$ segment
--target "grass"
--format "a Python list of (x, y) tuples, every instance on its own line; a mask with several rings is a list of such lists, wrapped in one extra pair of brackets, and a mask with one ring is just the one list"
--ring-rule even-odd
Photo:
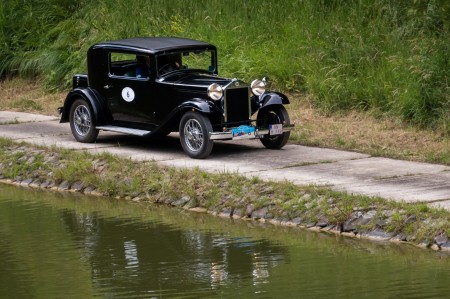
[[(250, 204), (256, 209), (267, 208), (273, 219), (280, 221), (292, 221), (299, 218), (302, 224), (315, 223), (323, 216), (334, 226), (340, 227), (356, 212), (364, 213), (371, 210), (376, 210), (378, 216), (364, 227), (369, 230), (379, 227), (388, 231), (398, 233), (407, 232), (411, 239), (421, 242), (426, 239), (428, 243), (433, 243), (433, 239), (438, 233), (450, 231), (450, 220), (448, 211), (430, 208), (423, 204), (409, 204), (388, 201), (378, 197), (357, 196), (316, 186), (300, 186), (287, 182), (267, 182), (248, 178), (235, 174), (212, 174), (196, 169), (180, 169), (162, 166), (151, 161), (137, 162), (108, 154), (95, 155), (54, 148), (37, 147), (0, 138), (0, 177), (20, 181), (30, 178), (38, 182), (49, 181), (58, 186), (65, 182), (69, 185), (80, 184), (86, 188), (94, 189), (106, 196), (129, 199), (137, 198), (141, 201), (193, 207), (204, 207), (212, 211), (220, 212), (226, 210), (241, 211), (241, 215), (245, 216)], [(390, 220), (385, 226), (379, 223), (384, 219)]]
[[(0, 7), (0, 76), (39, 76), (47, 87), (52, 90), (69, 86), (73, 74), (86, 71), (86, 50), (96, 42), (113, 39), (138, 36), (179, 36), (209, 41), (219, 47), (220, 75), (241, 78), (249, 82), (256, 77), (268, 76), (274, 89), (309, 95), (311, 104), (327, 112), (352, 111), (367, 111), (376, 116), (388, 115), (421, 128), (436, 128), (449, 134), (450, 130), (450, 98), (449, 94), (450, 50), (450, 2), (443, 0), (394, 1), (355, 1), (333, 0), (325, 1), (211, 0), (169, 0), (157, 1), (137, 0), (131, 5), (125, 1), (107, 0), (96, 2), (51, 0), (47, 1), (31, 0), (24, 4), (19, 1), (5, 0)], [(347, 140), (340, 138), (335, 140), (341, 144)]]

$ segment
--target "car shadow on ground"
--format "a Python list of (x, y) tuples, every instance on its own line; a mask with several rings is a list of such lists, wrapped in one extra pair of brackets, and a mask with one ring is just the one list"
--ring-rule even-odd
[[(99, 135), (96, 141), (97, 144), (102, 145), (109, 145), (125, 149), (145, 151), (164, 154), (164, 155), (171, 154), (178, 156), (178, 155), (187, 157), (182, 148), (178, 134), (171, 134), (164, 137), (150, 138), (112, 133), (107, 132)], [(242, 140), (240, 141), (215, 141), (213, 150), (211, 154), (211, 158), (219, 158), (237, 154), (248, 154), (259, 151), (266, 150), (258, 140)]]

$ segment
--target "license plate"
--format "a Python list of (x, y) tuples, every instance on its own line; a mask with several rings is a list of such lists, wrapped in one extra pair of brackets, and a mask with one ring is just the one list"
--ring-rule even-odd
[(272, 135), (281, 135), (283, 132), (283, 128), (282, 124), (271, 124), (273, 125), (269, 125), (269, 134)]

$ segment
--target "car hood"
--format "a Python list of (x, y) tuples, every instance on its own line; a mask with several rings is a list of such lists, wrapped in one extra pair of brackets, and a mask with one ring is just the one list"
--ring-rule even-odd
[(164, 78), (164, 82), (169, 83), (169, 82), (174, 84), (181, 85), (201, 87), (205, 87), (206, 88), (212, 84), (216, 83), (222, 86), (226, 85), (233, 81), (233, 79), (226, 78), (222, 78), (214, 75), (204, 74), (200, 74), (175, 74), (165, 79)]

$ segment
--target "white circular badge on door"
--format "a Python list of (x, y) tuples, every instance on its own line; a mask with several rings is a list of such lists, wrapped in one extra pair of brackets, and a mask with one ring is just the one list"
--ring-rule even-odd
[(126, 87), (122, 89), (122, 98), (127, 102), (132, 102), (134, 100), (135, 96), (134, 90), (129, 87)]

